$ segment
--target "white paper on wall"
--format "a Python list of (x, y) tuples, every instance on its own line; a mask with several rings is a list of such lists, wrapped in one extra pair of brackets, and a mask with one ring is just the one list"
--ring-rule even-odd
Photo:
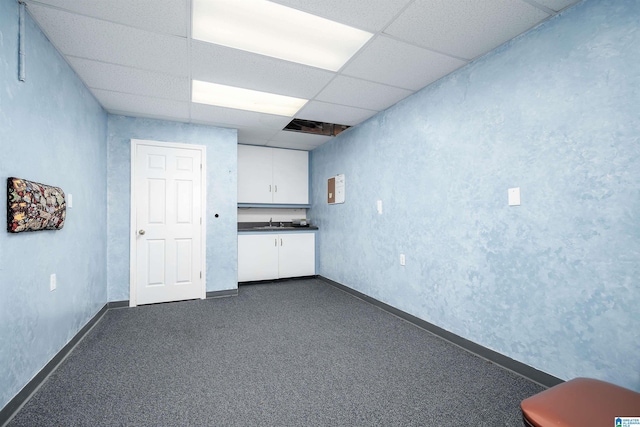
[(344, 174), (340, 174), (335, 176), (335, 202), (336, 204), (345, 202), (345, 176)]

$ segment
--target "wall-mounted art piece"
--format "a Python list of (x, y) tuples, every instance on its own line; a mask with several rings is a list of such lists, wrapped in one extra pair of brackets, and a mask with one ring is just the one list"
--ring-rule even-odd
[(7, 182), (7, 232), (16, 233), (27, 231), (50, 230), (58, 230), (63, 228), (66, 215), (66, 209), (65, 194), (61, 188), (12, 177), (8, 177)]

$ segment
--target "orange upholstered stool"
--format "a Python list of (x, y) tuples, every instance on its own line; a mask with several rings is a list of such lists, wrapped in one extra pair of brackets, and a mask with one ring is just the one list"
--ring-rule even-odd
[(546, 390), (522, 401), (521, 406), (525, 426), (542, 427), (602, 427), (615, 426), (615, 417), (640, 417), (640, 394), (630, 390), (599, 380), (584, 378), (576, 378)]

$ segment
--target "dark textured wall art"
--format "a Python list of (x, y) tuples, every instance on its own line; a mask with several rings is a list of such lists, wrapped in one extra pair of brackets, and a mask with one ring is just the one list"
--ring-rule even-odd
[(58, 230), (63, 228), (66, 215), (66, 209), (65, 194), (61, 188), (12, 177), (8, 177), (7, 182), (7, 232), (16, 233), (27, 231), (50, 230)]

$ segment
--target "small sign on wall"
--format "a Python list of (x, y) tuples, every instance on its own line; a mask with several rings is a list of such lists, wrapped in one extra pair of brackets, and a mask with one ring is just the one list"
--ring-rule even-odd
[(328, 204), (339, 204), (345, 202), (345, 174), (340, 174), (328, 179), (327, 200)]

